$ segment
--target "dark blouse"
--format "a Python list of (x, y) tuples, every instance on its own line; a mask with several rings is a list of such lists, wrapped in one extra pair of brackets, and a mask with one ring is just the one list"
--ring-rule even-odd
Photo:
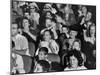
[(35, 40), (31, 39), (33, 38), (25, 32), (23, 30), (22, 35), (25, 36), (27, 38), (28, 42), (32, 42), (35, 43)]

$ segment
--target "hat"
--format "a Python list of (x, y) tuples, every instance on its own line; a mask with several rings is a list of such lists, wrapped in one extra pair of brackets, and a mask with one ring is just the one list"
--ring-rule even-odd
[(49, 7), (51, 10), (52, 8), (51, 4), (45, 4), (44, 7)]
[(45, 3), (44, 8), (47, 7), (50, 9), (53, 14), (54, 14), (58, 11), (54, 8), (53, 8), (51, 4), (46, 4)]
[(21, 1), (23, 2), (19, 2), (18, 7), (25, 5), (25, 2)]
[(37, 7), (35, 8), (39, 9), (38, 5), (34, 2), (32, 2), (31, 4), (30, 2), (30, 6), (29, 4), (30, 8), (32, 8)]

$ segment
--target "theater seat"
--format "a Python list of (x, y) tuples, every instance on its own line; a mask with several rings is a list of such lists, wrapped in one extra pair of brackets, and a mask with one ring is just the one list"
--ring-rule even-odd
[(52, 62), (56, 62), (60, 63), (60, 59), (59, 55), (53, 53), (49, 53), (47, 56), (47, 59)]
[(35, 51), (35, 44), (31, 42), (30, 41), (28, 47), (29, 45), (29, 54), (34, 57)]
[(30, 56), (25, 55), (21, 56), (23, 57), (24, 65), (24, 69), (26, 73), (29, 73), (31, 69), (32, 60)]

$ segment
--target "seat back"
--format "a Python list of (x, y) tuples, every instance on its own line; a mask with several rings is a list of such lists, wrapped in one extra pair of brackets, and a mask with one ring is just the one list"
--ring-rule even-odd
[(29, 73), (31, 69), (32, 62), (32, 58), (29, 56), (25, 55), (21, 56), (23, 57), (24, 67), (25, 73)]
[(34, 56), (35, 52), (35, 44), (30, 42), (29, 43), (29, 54), (32, 56)]
[(52, 53), (50, 53), (47, 55), (47, 59), (52, 62), (56, 62), (60, 63), (60, 56), (56, 54)]

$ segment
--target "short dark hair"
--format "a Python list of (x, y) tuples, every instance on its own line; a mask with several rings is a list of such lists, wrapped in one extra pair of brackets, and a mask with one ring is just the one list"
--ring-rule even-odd
[[(74, 50), (69, 51), (67, 57), (68, 55), (68, 62), (71, 62), (70, 61), (70, 57), (73, 56), (75, 56), (77, 58), (78, 62), (78, 66), (82, 66), (83, 60), (81, 53), (81, 52), (74, 49)], [(70, 67), (71, 66), (70, 63), (69, 64), (68, 66)]]
[(44, 72), (47, 71), (48, 73), (50, 66), (50, 64), (45, 60), (40, 60), (36, 62), (41, 65)]
[[(29, 24), (31, 24), (30, 20), (27, 17), (23, 17), (23, 19), (22, 19), (22, 25), (23, 25), (23, 21), (25, 19), (28, 20)], [(22, 27), (23, 27), (23, 26)]]
[(16, 22), (12, 22), (12, 24), (16, 24), (17, 26), (17, 30), (19, 28), (18, 25), (18, 23)]
[(44, 52), (45, 55), (49, 54), (48, 53), (48, 49), (45, 47), (41, 47), (39, 50), (40, 53), (41, 51)]

